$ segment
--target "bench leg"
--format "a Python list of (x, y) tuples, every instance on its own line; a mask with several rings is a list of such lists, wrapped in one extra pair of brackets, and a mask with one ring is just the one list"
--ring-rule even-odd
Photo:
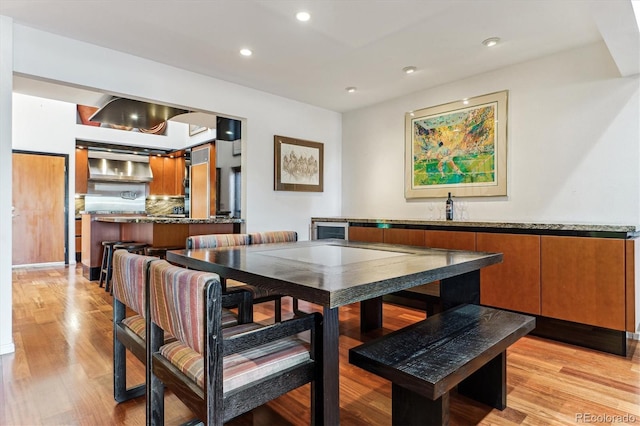
[(435, 401), (392, 383), (392, 425), (399, 426), (449, 425), (449, 392), (447, 392)]
[(458, 385), (458, 392), (461, 394), (492, 407), (502, 410), (506, 408), (506, 353), (504, 351), (490, 361)]

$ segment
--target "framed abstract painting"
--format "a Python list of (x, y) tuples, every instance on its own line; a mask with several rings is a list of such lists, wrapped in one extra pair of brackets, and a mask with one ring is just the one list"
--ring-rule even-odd
[(456, 197), (497, 196), (507, 196), (507, 157), (507, 111), (508, 91), (502, 91), (409, 112), (405, 116), (405, 198), (410, 199), (419, 198), (446, 197), (449, 191)]

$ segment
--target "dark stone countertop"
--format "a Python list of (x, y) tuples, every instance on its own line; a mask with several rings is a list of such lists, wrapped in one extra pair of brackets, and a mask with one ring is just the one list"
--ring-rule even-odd
[(311, 217), (312, 223), (319, 222), (347, 222), (351, 225), (360, 224), (364, 226), (389, 227), (412, 227), (428, 229), (474, 230), (479, 231), (486, 230), (507, 232), (512, 231), (523, 233), (527, 232), (554, 235), (600, 236), (598, 234), (609, 234), (627, 238), (633, 238), (640, 237), (640, 228), (636, 225), (577, 224), (559, 223), (493, 222), (451, 221), (442, 221), (411, 219), (391, 219), (347, 217)]
[(148, 223), (171, 224), (228, 224), (243, 223), (244, 219), (232, 218), (227, 218), (217, 217), (205, 219), (188, 218), (180, 217), (169, 217), (147, 216), (98, 216), (94, 218), (95, 221), (113, 223)]

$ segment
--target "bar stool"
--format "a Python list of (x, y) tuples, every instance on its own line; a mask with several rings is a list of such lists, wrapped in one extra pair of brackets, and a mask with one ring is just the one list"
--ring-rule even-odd
[(114, 247), (117, 244), (127, 243), (131, 243), (134, 241), (103, 241), (102, 243), (103, 249), (103, 253), (100, 272), (99, 281), (99, 287), (102, 287), (104, 282), (105, 287), (105, 291), (107, 291), (109, 287), (106, 287), (110, 281), (112, 273), (112, 262)]
[(158, 247), (150, 246), (146, 248), (146, 255), (149, 256), (159, 257), (161, 259), (166, 259), (166, 252), (172, 250), (177, 250), (184, 249), (184, 247), (182, 246), (176, 246)]
[(112, 270), (112, 263), (113, 253), (117, 250), (122, 249), (126, 250), (131, 253), (140, 254), (145, 255), (145, 250), (150, 244), (131, 241), (120, 241), (113, 244), (111, 248), (108, 260), (109, 267), (108, 270), (107, 277), (105, 281), (105, 291), (112, 293), (113, 290), (111, 286)]

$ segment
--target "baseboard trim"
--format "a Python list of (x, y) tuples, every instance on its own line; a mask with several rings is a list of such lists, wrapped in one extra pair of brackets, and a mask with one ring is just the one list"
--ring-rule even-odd
[(3, 355), (13, 353), (15, 352), (15, 345), (12, 341), (12, 343), (0, 345), (0, 355)]

